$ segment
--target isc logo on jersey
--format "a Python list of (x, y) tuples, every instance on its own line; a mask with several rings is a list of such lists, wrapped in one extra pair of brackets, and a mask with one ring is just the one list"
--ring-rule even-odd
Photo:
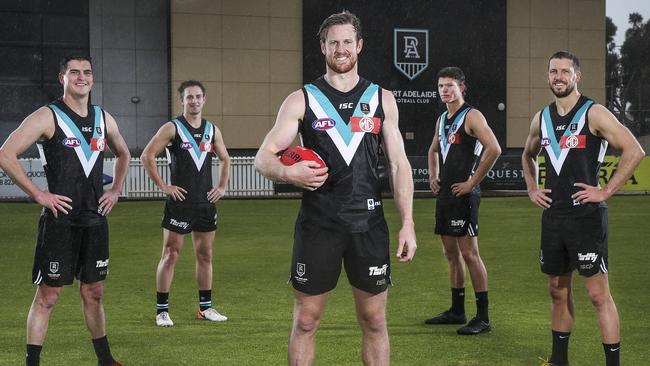
[(180, 144), (180, 146), (182, 149), (189, 150), (193, 148), (193, 144), (190, 142), (184, 142)]
[(335, 126), (336, 124), (337, 123), (333, 120), (328, 118), (322, 118), (324, 119), (319, 119), (312, 122), (312, 127), (314, 130), (321, 131), (325, 131)]
[(79, 139), (75, 137), (68, 137), (63, 139), (62, 144), (66, 146), (67, 147), (73, 148), (77, 147), (81, 145), (81, 143)]

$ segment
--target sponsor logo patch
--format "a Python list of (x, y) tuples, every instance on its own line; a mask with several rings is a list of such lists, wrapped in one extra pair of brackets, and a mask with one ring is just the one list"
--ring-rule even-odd
[(575, 148), (584, 149), (586, 146), (586, 135), (571, 135), (569, 136), (562, 136), (560, 142), (560, 148), (564, 149), (568, 148), (570, 149)]
[(450, 144), (460, 144), (460, 134), (456, 133), (457, 134), (451, 134), (447, 136), (447, 143)]
[(452, 227), (462, 227), (464, 226), (466, 221), (464, 220), (451, 220), (450, 224), (451, 224)]
[(369, 270), (369, 276), (375, 276), (386, 275), (388, 266), (388, 264), (384, 264), (380, 267), (376, 266), (372, 266), (368, 268)]
[(598, 259), (598, 255), (595, 253), (588, 253), (584, 254), (582, 253), (578, 253), (578, 260), (582, 262), (590, 262), (594, 263)]
[(352, 132), (363, 132), (377, 134), (381, 131), (381, 119), (376, 117), (371, 117), (365, 116), (363, 117), (351, 117), (350, 121), (351, 127)]
[(200, 150), (206, 152), (211, 152), (213, 147), (212, 143), (208, 142), (201, 142), (200, 145)]
[(105, 147), (105, 139), (103, 138), (92, 138), (91, 141), (91, 150), (94, 151), (104, 151)]
[(96, 268), (103, 268), (108, 267), (109, 259), (105, 259), (107, 260), (97, 260), (96, 263)]
[(189, 223), (185, 221), (178, 221), (174, 219), (170, 219), (170, 220), (169, 224), (186, 230), (189, 225)]
[(182, 149), (189, 150), (193, 148), (193, 144), (190, 142), (184, 142), (180, 144), (180, 146)]

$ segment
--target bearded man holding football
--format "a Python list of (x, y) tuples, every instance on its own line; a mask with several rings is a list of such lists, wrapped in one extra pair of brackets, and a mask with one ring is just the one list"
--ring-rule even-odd
[[(275, 125), (267, 135), (257, 154), (255, 164), (260, 173), (274, 181), (285, 181), (304, 189), (301, 207), (296, 223), (290, 280), (294, 288), (293, 324), (288, 349), (289, 365), (312, 365), (315, 358), (315, 335), (322, 317), (328, 292), (335, 288), (343, 264), (353, 290), (358, 321), (362, 331), (362, 356), (364, 364), (389, 365), (390, 352), (385, 312), (390, 275), (389, 234), (383, 211), (383, 205), (378, 175), (379, 152), (382, 147), (388, 158), (395, 203), (401, 216), (402, 226), (398, 236), (397, 255), (400, 262), (410, 262), (415, 254), (416, 242), (412, 210), (413, 185), (410, 165), (407, 159), (398, 125), (398, 110), (393, 94), (358, 75), (357, 59), (363, 45), (360, 22), (354, 14), (345, 11), (327, 17), (318, 31), (321, 49), (326, 61), (326, 74), (288, 96), (280, 108)], [(326, 166), (321, 168), (317, 158), (296, 150), (291, 151), (304, 156), (297, 162), (287, 166), (275, 155), (289, 147), (298, 132), (304, 147), (313, 150)]]

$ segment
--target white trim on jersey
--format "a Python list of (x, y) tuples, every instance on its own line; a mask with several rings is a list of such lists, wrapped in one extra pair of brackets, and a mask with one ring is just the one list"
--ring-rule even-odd
[[(350, 164), (366, 132), (352, 132), (352, 137), (349, 144), (346, 144), (336, 128), (331, 128), (326, 131), (348, 166)], [(330, 118), (325, 112), (321, 105), (308, 89), (305, 89), (307, 93), (309, 102), (309, 107), (314, 113), (317, 119), (323, 119)], [(373, 117), (379, 104), (379, 93), (382, 88), (378, 88), (369, 101), (370, 111), (366, 114)]]
[[(97, 159), (100, 154), (100, 151), (93, 151), (87, 159), (83, 149), (82, 143), (78, 146), (74, 147), (75, 152), (87, 178), (91, 173)], [(75, 134), (70, 128), (63, 120), (61, 116), (54, 110), (58, 125), (67, 137), (72, 138), (78, 138)], [(103, 112), (100, 117), (100, 126), (103, 132), (105, 129), (105, 125), (103, 116)], [(43, 158), (44, 160), (44, 153)]]
[[(561, 170), (571, 148), (561, 148), (560, 156), (556, 157), (552, 144), (550, 142), (545, 148), (550, 161), (558, 177), (560, 174)], [(547, 121), (542, 112), (540, 115), (542, 138), (551, 141), (551, 139), (555, 139), (555, 136), (548, 136), (548, 126), (551, 126), (550, 130), (554, 132), (553, 122), (550, 120)], [(584, 127), (586, 120), (587, 112), (585, 111), (581, 116), (577, 123), (577, 128), (567, 136), (575, 136), (580, 134)]]
[[(446, 161), (446, 158), (452, 144), (448, 143), (448, 141), (442, 141), (443, 138), (446, 139), (451, 135), (455, 135), (458, 131), (464, 124), (467, 114), (471, 109), (471, 107), (468, 107), (458, 116), (455, 118), (460, 118), (459, 122), (454, 126), (454, 120), (452, 123), (453, 130), (451, 129), (445, 134), (445, 125), (441, 119), (439, 129), (439, 140), (440, 150), (442, 157), (443, 165)], [(448, 112), (445, 112), (445, 119), (447, 119)]]
[[(187, 150), (190, 155), (196, 166), (198, 171), (200, 171), (204, 161), (209, 152), (205, 151), (201, 151), (200, 156), (197, 155), (193, 147)], [(173, 122), (177, 124), (177, 133), (180, 137), (183, 142), (190, 142), (194, 146), (196, 142), (192, 136), (186, 136), (183, 129), (184, 127), (179, 120), (177, 123), (176, 120)], [(210, 126), (207, 134), (210, 136), (209, 140), (212, 144), (212, 142), (214, 135), (214, 126), (209, 122), (205, 122)], [(203, 133), (205, 134), (205, 130)]]

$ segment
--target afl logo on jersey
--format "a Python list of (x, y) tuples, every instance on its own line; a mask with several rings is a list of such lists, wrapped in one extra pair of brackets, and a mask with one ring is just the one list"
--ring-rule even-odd
[(549, 146), (550, 144), (550, 139), (545, 137), (541, 139), (541, 146), (544, 147)]
[(68, 137), (64, 139), (63, 140), (62, 142), (66, 147), (75, 148), (81, 145), (81, 143), (79, 139), (75, 137)]
[(189, 150), (193, 148), (193, 144), (190, 142), (184, 142), (180, 144), (180, 146), (182, 149)]
[(335, 126), (336, 122), (332, 119), (327, 118), (323, 118), (321, 119), (316, 120), (312, 123), (312, 127), (314, 130), (321, 131), (325, 131)]

